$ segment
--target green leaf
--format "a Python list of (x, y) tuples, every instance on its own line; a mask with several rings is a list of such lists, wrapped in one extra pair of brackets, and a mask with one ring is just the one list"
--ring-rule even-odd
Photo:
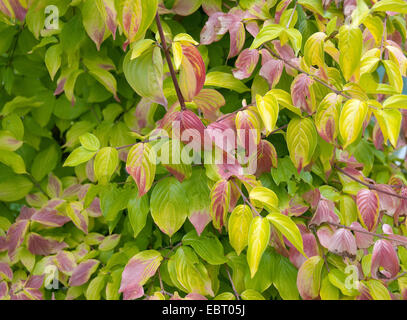
[(8, 166), (12, 168), (14, 172), (18, 174), (22, 174), (26, 173), (26, 169), (24, 161), (22, 157), (14, 152), (5, 150), (1, 150), (0, 153), (0, 162), (1, 162)]
[(358, 67), (360, 63), (362, 55), (362, 47), (363, 39), (361, 30), (357, 27), (353, 27), (349, 25), (343, 25), (339, 30), (339, 43), (338, 47), (340, 52), (339, 63), (344, 77), (347, 82), (354, 73)]
[(188, 203), (186, 194), (179, 181), (171, 177), (170, 178), (166, 178), (157, 183), (153, 190), (150, 201), (151, 215), (156, 225), (165, 233), (171, 237), (173, 235), (182, 227), (188, 215)]
[(84, 147), (82, 146), (73, 151), (68, 157), (65, 161), (63, 166), (74, 167), (78, 166), (82, 163), (86, 162), (93, 158), (93, 157), (96, 153), (96, 151), (90, 151)]
[(105, 147), (100, 150), (97, 154), (94, 163), (94, 167), (95, 177), (98, 182), (103, 185), (109, 182), (111, 177), (115, 171), (119, 163), (118, 153), (116, 149), (109, 147)]
[(364, 122), (368, 112), (368, 107), (366, 103), (361, 101), (357, 99), (351, 99), (346, 102), (341, 111), (339, 122), (339, 130), (342, 137), (344, 141), (344, 148), (345, 148), (356, 140), (361, 132), (363, 127), (363, 122)]
[(382, 0), (375, 3), (371, 10), (374, 11), (380, 11), (378, 12), (387, 11), (392, 11), (404, 14), (407, 14), (407, 5), (405, 1), (401, 0)]
[(229, 73), (222, 72), (216, 71), (212, 71), (214, 72), (210, 72), (206, 75), (205, 86), (212, 86), (224, 88), (235, 91), (239, 93), (243, 93), (249, 91), (250, 91), (250, 89), (238, 79), (234, 78), (233, 74)]
[(252, 220), (249, 231), (248, 242), (248, 246), (247, 259), (250, 269), (251, 278), (253, 278), (257, 271), (263, 254), (267, 247), (268, 243), (270, 239), (270, 226), (268, 220), (261, 217), (262, 216), (258, 216)]
[(148, 194), (141, 197), (134, 195), (129, 200), (127, 205), (129, 218), (134, 234), (134, 238), (136, 238), (145, 226), (146, 224), (148, 214), (150, 210), (149, 203)]
[(306, 257), (303, 247), (303, 242), (301, 234), (296, 224), (289, 217), (282, 214), (278, 212), (273, 212), (267, 215), (267, 219), (271, 222), (274, 227), (279, 230), (296, 249)]
[(33, 163), (31, 167), (31, 173), (36, 180), (40, 181), (52, 171), (56, 168), (60, 158), (60, 151), (59, 147), (55, 144), (51, 144), (49, 147), (41, 151), (34, 159)]
[(250, 48), (251, 49), (257, 49), (258, 47), (266, 42), (273, 40), (279, 37), (280, 33), (286, 29), (280, 25), (276, 24), (270, 24), (268, 25), (263, 27), (257, 35)]
[(98, 151), (100, 147), (100, 143), (98, 138), (94, 135), (90, 133), (85, 133), (85, 134), (79, 137), (79, 139), (83, 147), (88, 150), (93, 152)]
[(239, 256), (242, 251), (248, 244), (248, 240), (249, 230), (253, 217), (252, 211), (251, 211), (249, 206), (245, 205), (238, 205), (232, 212), (229, 218), (228, 223), (228, 227), (229, 241), (231, 245)]
[(224, 249), (219, 239), (212, 234), (208, 233), (204, 235), (198, 236), (195, 230), (192, 230), (185, 235), (182, 240), (184, 245), (190, 245), (199, 256), (206, 261), (212, 265), (220, 265), (228, 262), (224, 255)]

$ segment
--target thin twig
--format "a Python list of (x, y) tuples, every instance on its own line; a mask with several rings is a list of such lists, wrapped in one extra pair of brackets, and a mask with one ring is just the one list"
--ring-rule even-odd
[(238, 190), (243, 199), (246, 204), (248, 204), (257, 216), (260, 216), (259, 212), (257, 210), (251, 203), (243, 193), (241, 189), (236, 183), (234, 180), (230, 180)]
[(389, 192), (385, 190), (383, 190), (374, 185), (370, 184), (367, 183), (360, 180), (343, 170), (339, 167), (337, 165), (333, 166), (340, 172), (348, 177), (353, 180), (372, 190), (395, 197), (405, 200), (407, 200), (407, 197), (400, 195), (396, 193)]
[(182, 110), (186, 110), (186, 108), (185, 101), (180, 89), (179, 85), (173, 65), (171, 59), (169, 52), (169, 49), (166, 42), (164, 32), (161, 23), (160, 18), (158, 13), (157, 13), (155, 18), (157, 26), (161, 40), (163, 50), (167, 61), (171, 76), (180, 105)]
[(387, 20), (388, 16), (386, 14), (384, 21), (384, 27), (381, 41), (380, 52), (380, 56), (382, 60), (383, 49), (384, 47), (384, 42), (386, 38), (386, 34), (387, 30), (386, 31), (387, 25)]
[(48, 197), (48, 195), (42, 188), (40, 184), (31, 174), (27, 173), (26, 174), (27, 176), (32, 182), (40, 191), (42, 193), (47, 197)]
[(277, 53), (272, 50), (269, 46), (265, 45), (264, 47), (269, 51), (271, 55), (278, 59), (282, 61), (289, 66), (294, 69), (301, 73), (303, 73), (312, 78), (319, 83), (324, 86), (328, 88), (335, 93), (344, 97), (347, 99), (352, 99), (352, 97), (344, 93), (340, 90), (338, 90), (333, 87), (318, 77), (298, 67), (289, 61), (283, 58)]
[(228, 267), (229, 266), (225, 265), (226, 272), (228, 276), (230, 282), (235, 295), (238, 301), (239, 299), (240, 301), (240, 296), (237, 291), (232, 278)]
[(286, 27), (288, 29), (290, 25), (296, 10), (297, 4), (297, 0), (294, 5), (293, 10), (291, 14), (287, 24)]
[(364, 234), (379, 238), (385, 240), (398, 242), (404, 245), (407, 245), (407, 241), (399, 240), (401, 239), (391, 238), (386, 235), (370, 232), (366, 230), (362, 230), (354, 228), (340, 224), (335, 223), (331, 222), (326, 222), (327, 224), (340, 228), (348, 229), (348, 230)]

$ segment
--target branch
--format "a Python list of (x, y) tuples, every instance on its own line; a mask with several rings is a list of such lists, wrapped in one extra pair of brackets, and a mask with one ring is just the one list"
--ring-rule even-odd
[(382, 59), (383, 50), (385, 38), (386, 38), (386, 34), (387, 30), (386, 31), (387, 25), (387, 20), (388, 16), (386, 14), (384, 21), (384, 27), (381, 41), (380, 52), (380, 58)]
[(181, 106), (181, 110), (186, 110), (186, 108), (185, 101), (180, 89), (179, 85), (173, 65), (171, 59), (169, 52), (169, 49), (166, 42), (164, 32), (161, 23), (160, 18), (158, 13), (157, 13), (155, 18), (157, 26), (161, 40), (163, 50), (165, 54), (166, 60), (168, 64), (172, 80), (178, 97), (179, 102)]
[(240, 297), (237, 291), (232, 278), (230, 274), (229, 269), (227, 265), (225, 265), (226, 272), (228, 276), (230, 282), (235, 295), (238, 301), (239, 299), (240, 301)]
[(390, 238), (389, 236), (381, 234), (379, 234), (367, 231), (368, 230), (362, 230), (350, 227), (344, 225), (331, 222), (324, 222), (326, 223), (333, 226), (341, 228), (348, 229), (348, 230), (364, 234), (371, 235), (371, 236), (386, 240), (398, 242), (404, 245), (407, 245), (407, 241), (399, 240), (400, 239)]
[(246, 204), (250, 206), (250, 207), (254, 212), (257, 216), (260, 216), (259, 212), (257, 210), (251, 203), (243, 193), (241, 189), (236, 183), (234, 180), (230, 180), (238, 190), (243, 199)]
[(352, 99), (352, 97), (344, 93), (340, 90), (338, 90), (333, 87), (329, 84), (322, 80), (318, 77), (298, 67), (289, 61), (288, 61), (283, 58), (277, 53), (272, 50), (269, 46), (265, 45), (263, 46), (269, 51), (271, 55), (278, 59), (282, 61), (289, 66), (294, 69), (301, 73), (303, 73), (312, 78), (319, 83), (324, 86), (328, 88), (335, 93), (344, 97), (347, 99)]
[(396, 193), (389, 192), (385, 190), (383, 190), (374, 185), (366, 183), (362, 181), (351, 175), (337, 166), (338, 165), (333, 166), (340, 172), (348, 177), (353, 180), (372, 190), (391, 196), (399, 198), (405, 200), (407, 200), (407, 197), (400, 195)]

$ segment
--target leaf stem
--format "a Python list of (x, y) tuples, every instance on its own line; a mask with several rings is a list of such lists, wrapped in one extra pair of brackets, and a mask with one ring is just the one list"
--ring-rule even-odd
[(169, 49), (166, 42), (164, 32), (161, 23), (160, 18), (158, 13), (157, 13), (155, 18), (160, 37), (161, 38), (162, 48), (164, 52), (169, 68), (171, 76), (175, 89), (179, 102), (181, 106), (181, 110), (186, 110), (186, 107), (184, 98), (181, 92), (174, 68), (171, 59), (169, 52)]
[(407, 200), (407, 197), (400, 195), (396, 193), (386, 191), (381, 189), (376, 186), (362, 181), (353, 176), (340, 168), (339, 166), (335, 165), (334, 167), (340, 172), (348, 177), (353, 180), (372, 190), (391, 196), (399, 198), (405, 200)]
[(237, 291), (234, 283), (229, 270), (228, 266), (225, 263), (226, 274), (227, 272), (228, 277), (237, 300), (240, 300), (240, 296)]
[(236, 188), (237, 188), (245, 203), (249, 205), (250, 207), (254, 212), (257, 216), (260, 216), (260, 214), (257, 210), (251, 203), (243, 193), (241, 189), (236, 183), (234, 180), (230, 180)]

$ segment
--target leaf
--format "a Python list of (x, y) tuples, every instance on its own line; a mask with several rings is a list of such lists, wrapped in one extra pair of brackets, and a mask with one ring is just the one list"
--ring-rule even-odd
[(217, 237), (210, 233), (204, 235), (198, 236), (195, 230), (189, 232), (183, 237), (182, 242), (185, 245), (190, 245), (199, 256), (206, 261), (212, 265), (217, 265), (226, 264), (227, 260), (224, 255), (224, 249), (221, 243)]
[(22, 174), (26, 173), (26, 169), (24, 161), (22, 157), (16, 153), (11, 151), (5, 150), (1, 150), (0, 153), (0, 162), (1, 162), (8, 166), (12, 168), (14, 172), (18, 174)]
[(90, 133), (85, 133), (85, 134), (79, 137), (79, 139), (81, 143), (84, 148), (90, 151), (98, 151), (100, 147), (100, 143), (98, 138), (94, 135)]
[(123, 293), (123, 300), (133, 300), (141, 297), (144, 293), (143, 286), (156, 272), (159, 267), (161, 262), (163, 258), (160, 253), (154, 250), (146, 250), (138, 253), (129, 260), (125, 267), (123, 271), (121, 283), (119, 291)]
[(279, 110), (279, 106), (277, 100), (272, 93), (268, 93), (263, 97), (259, 96), (261, 95), (256, 95), (256, 102), (257, 108), (264, 124), (268, 133), (271, 133), (275, 127), (277, 122)]
[(163, 62), (160, 50), (158, 47), (153, 47), (142, 54), (138, 57), (132, 60), (131, 57), (131, 50), (125, 57), (123, 64), (123, 70), (127, 81), (137, 94), (154, 102), (165, 106), (167, 105), (167, 101), (163, 93)]
[(54, 45), (48, 48), (45, 55), (45, 63), (51, 78), (51, 80), (53, 80), (61, 65), (61, 59), (62, 49), (60, 44), (56, 45)]
[(322, 32), (318, 32), (311, 35), (307, 40), (304, 47), (304, 54), (305, 62), (310, 66), (316, 65), (321, 68), (325, 65), (324, 54), (324, 42), (327, 35)]
[(407, 14), (407, 4), (402, 0), (382, 0), (379, 2), (375, 3), (371, 10), (374, 11), (380, 11), (378, 12), (387, 11), (392, 11), (400, 13)]
[(278, 198), (276, 194), (271, 190), (267, 188), (259, 186), (255, 187), (250, 191), (249, 196), (251, 202), (255, 207), (259, 207), (260, 208), (264, 206), (270, 212), (279, 211), (278, 208)]
[(357, 27), (353, 27), (349, 25), (343, 25), (339, 30), (339, 42), (338, 46), (340, 54), (339, 61), (340, 66), (344, 77), (347, 82), (354, 73), (358, 67), (360, 63), (362, 55), (362, 47), (363, 39), (361, 30)]
[(330, 93), (322, 100), (318, 107), (315, 122), (316, 127), (319, 134), (323, 139), (329, 143), (334, 143), (338, 134), (339, 130), (339, 114), (342, 100), (341, 97), (333, 93)]
[(108, 147), (100, 149), (95, 158), (94, 165), (94, 171), (96, 180), (101, 184), (107, 184), (110, 180), (111, 177), (116, 170), (119, 163), (118, 154), (117, 150), (114, 148)]
[(319, 296), (321, 281), (321, 274), (323, 266), (323, 259), (318, 256), (313, 256), (304, 262), (300, 268), (298, 274), (297, 282), (297, 286), (301, 296), (304, 300), (308, 300), (315, 299)]
[(273, 40), (279, 37), (280, 33), (285, 29), (281, 25), (275, 24), (270, 24), (268, 25), (263, 27), (258, 34), (252, 44), (250, 48), (251, 49), (256, 49), (260, 46), (266, 42)]
[(364, 282), (369, 289), (370, 294), (374, 300), (382, 300), (380, 301), (387, 300), (392, 300), (391, 296), (388, 289), (384, 286), (382, 282), (374, 279), (372, 279), (365, 282)]
[(65, 161), (63, 165), (63, 166), (74, 167), (78, 166), (82, 163), (86, 162), (93, 158), (93, 157), (96, 153), (96, 151), (90, 151), (87, 149), (81, 146), (81, 147), (76, 148), (68, 157)]
[(92, 40), (96, 45), (98, 52), (100, 49), (100, 47), (104, 39), (105, 31), (105, 22), (99, 11), (97, 7), (97, 1), (85, 0), (81, 9), (82, 15), (82, 19), (84, 27), (87, 33)]
[(248, 244), (247, 259), (250, 269), (251, 278), (253, 278), (257, 272), (260, 262), (262, 256), (268, 245), (270, 238), (270, 226), (268, 220), (261, 217), (262, 216), (257, 216), (252, 220), (249, 231), (248, 240)]
[(228, 227), (229, 241), (231, 245), (235, 250), (239, 256), (243, 250), (248, 244), (248, 240), (249, 230), (253, 217), (252, 211), (251, 211), (249, 206), (245, 205), (238, 205), (232, 212), (229, 218), (228, 223)]
[(366, 103), (361, 101), (357, 99), (351, 99), (346, 102), (342, 108), (339, 120), (339, 130), (342, 137), (344, 141), (344, 149), (356, 140), (361, 132), (363, 127), (363, 122), (364, 122), (368, 112), (368, 107)]
[(60, 154), (60, 150), (56, 144), (52, 144), (47, 148), (38, 153), (33, 162), (31, 168), (31, 172), (33, 176), (37, 181), (41, 181), (48, 173), (55, 169), (59, 161)]
[(138, 40), (142, 38), (149, 27), (153, 21), (157, 11), (158, 5), (158, 0), (152, 0), (147, 2), (140, 0), (125, 0), (121, 1), (119, 9), (119, 20), (122, 27), (125, 35), (130, 43)]
[(73, 202), (68, 204), (65, 210), (66, 214), (72, 221), (75, 225), (78, 228), (87, 234), (88, 232), (88, 227), (89, 221), (87, 212), (83, 209), (83, 204), (80, 202)]
[(151, 197), (150, 204), (151, 215), (155, 223), (160, 229), (163, 232), (171, 237), (182, 227), (188, 215), (188, 201), (186, 201), (187, 197), (184, 190), (179, 182), (175, 178), (169, 177), (171, 178), (166, 178), (157, 183), (153, 190)]
[(206, 76), (205, 65), (200, 53), (198, 49), (193, 45), (185, 42), (182, 46), (182, 55), (183, 55), (181, 63), (179, 81), (180, 88), (183, 96), (186, 101), (192, 101), (194, 97), (198, 95), (202, 89), (204, 85)]
[(383, 102), (383, 108), (392, 108), (403, 109), (407, 109), (407, 95), (401, 94), (397, 94), (389, 97)]
[(252, 289), (248, 289), (243, 292), (242, 292), (240, 296), (241, 296), (242, 300), (265, 300), (265, 299), (261, 294), (256, 291)]
[(244, 49), (240, 54), (237, 59), (235, 63), (236, 68), (232, 71), (235, 78), (241, 80), (245, 79), (250, 77), (257, 65), (259, 57), (259, 53), (258, 50), (256, 50)]
[(134, 234), (134, 238), (138, 238), (137, 237), (145, 226), (146, 224), (148, 214), (150, 210), (148, 197), (149, 196), (145, 195), (141, 197), (135, 196), (129, 199), (127, 207), (128, 211), (129, 220), (133, 230)]
[(403, 89), (403, 80), (399, 65), (394, 62), (395, 61), (387, 60), (382, 60), (382, 62), (385, 68), (389, 83), (393, 87), (397, 94), (398, 93), (402, 93)]
[(314, 123), (308, 118), (302, 119), (295, 118), (291, 120), (288, 126), (286, 138), (287, 142), (287, 146), (290, 154), (291, 159), (297, 169), (298, 173), (311, 162), (312, 157), (315, 151), (317, 144), (317, 134)]
[(104, 288), (105, 288), (107, 277), (106, 275), (98, 275), (96, 278), (92, 279), (92, 280), (89, 284), (86, 291), (85, 296), (87, 300), (100, 300), (101, 298), (101, 293)]
[(211, 204), (210, 209), (210, 213), (214, 227), (220, 231), (226, 222), (227, 213), (229, 209), (229, 206), (231, 194), (231, 186), (229, 181), (223, 180), (219, 180), (212, 188), (210, 194)]
[(33, 187), (33, 183), (27, 178), (23, 176), (17, 175), (11, 175), (0, 180), (0, 201), (9, 202), (13, 202), (19, 200), (23, 198), (30, 192)]
[(303, 240), (299, 229), (295, 223), (289, 217), (282, 214), (278, 212), (273, 212), (269, 214), (268, 213), (267, 218), (277, 230), (279, 230), (296, 249), (306, 257), (304, 250), (303, 244)]
[(212, 71), (206, 75), (205, 86), (212, 86), (224, 88), (235, 91), (239, 93), (243, 93), (251, 90), (244, 84), (239, 80), (235, 78), (232, 74), (223, 72), (216, 71)]
[(376, 227), (378, 221), (379, 213), (379, 199), (375, 191), (372, 191), (368, 189), (362, 189), (357, 193), (356, 200), (356, 204), (358, 209), (359, 219), (363, 226), (369, 230), (367, 231), (374, 231)]
[(381, 110), (372, 110), (379, 124), (381, 131), (383, 135), (384, 142), (387, 142), (388, 139), (395, 149), (396, 148), (402, 122), (402, 115), (400, 111), (395, 109), (385, 109)]
[(147, 193), (150, 189), (154, 180), (155, 176), (156, 168), (156, 156), (155, 151), (151, 148), (149, 144), (144, 143), (140, 143), (133, 146), (130, 150), (127, 158), (126, 167), (126, 171), (132, 176), (138, 187), (138, 193), (140, 197)]

